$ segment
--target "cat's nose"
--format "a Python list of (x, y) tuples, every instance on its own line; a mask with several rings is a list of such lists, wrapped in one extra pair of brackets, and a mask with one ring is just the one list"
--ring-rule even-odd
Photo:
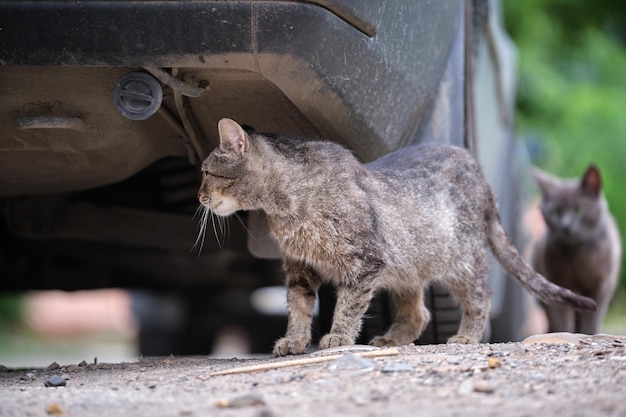
[(566, 215), (564, 215), (560, 222), (561, 230), (566, 234), (571, 234), (573, 230), (574, 224), (574, 220), (572, 216)]

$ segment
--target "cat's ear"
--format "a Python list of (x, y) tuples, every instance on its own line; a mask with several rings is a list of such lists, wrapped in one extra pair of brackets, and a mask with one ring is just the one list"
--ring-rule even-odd
[(593, 196), (597, 196), (600, 194), (602, 183), (601, 177), (599, 169), (596, 165), (592, 164), (587, 168), (582, 178), (580, 186), (583, 191)]
[(249, 137), (241, 126), (236, 122), (231, 119), (223, 118), (218, 123), (218, 128), (220, 140), (220, 148), (227, 152), (233, 152), (239, 157), (243, 157), (249, 148)]
[(542, 195), (549, 195), (553, 193), (559, 182), (557, 178), (535, 167), (531, 167), (531, 175), (541, 191)]

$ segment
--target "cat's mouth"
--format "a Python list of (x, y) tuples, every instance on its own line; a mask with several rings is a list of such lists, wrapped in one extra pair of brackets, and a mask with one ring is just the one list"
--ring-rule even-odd
[(229, 198), (225, 197), (217, 199), (212, 199), (204, 195), (199, 197), (199, 200), (201, 204), (215, 214), (219, 216), (226, 217), (239, 210), (240, 208), (234, 199)]
[(569, 229), (563, 230), (562, 228), (557, 230), (553, 230), (554, 235), (558, 237), (559, 242), (563, 244), (570, 245), (576, 245), (584, 242), (584, 238), (574, 231)]
[(209, 207), (212, 212), (217, 215), (224, 217), (229, 216), (240, 209), (239, 203), (238, 205), (235, 200), (231, 199), (222, 199), (218, 201), (213, 205)]
[(220, 201), (213, 207), (211, 209), (214, 213), (219, 214), (220, 208), (221, 207), (223, 206), (223, 201)]

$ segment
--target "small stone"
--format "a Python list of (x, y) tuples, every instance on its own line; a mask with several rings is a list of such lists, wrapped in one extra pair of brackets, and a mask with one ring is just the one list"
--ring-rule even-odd
[(517, 355), (525, 355), (526, 353), (526, 348), (520, 343), (511, 343), (513, 344), (509, 344), (504, 347), (504, 350), (512, 354)]
[(50, 370), (55, 370), (60, 368), (60, 366), (57, 362), (53, 362), (45, 369)]
[(63, 415), (63, 411), (61, 407), (57, 404), (55, 403), (50, 403), (46, 408), (46, 413), (52, 415), (59, 416)]
[(279, 384), (289, 382), (293, 379), (291, 373), (281, 370), (271, 370), (266, 373), (266, 379), (267, 383), (272, 384)]
[(477, 365), (472, 366), (470, 369), (473, 373), (478, 374), (479, 374), (488, 370), (489, 369), (488, 366), (485, 366), (484, 362)]
[(79, 369), (77, 365), (70, 365), (66, 367), (66, 372), (70, 373), (77, 372), (78, 372)]
[(525, 339), (521, 342), (524, 345), (531, 345), (544, 343), (547, 344), (570, 344), (574, 345), (578, 344), (584, 338), (589, 336), (583, 334), (563, 332), (556, 332), (554, 333), (542, 334), (530, 336)]
[(474, 384), (472, 380), (468, 379), (467, 379), (461, 383), (458, 389), (459, 394), (464, 395), (468, 395), (474, 391)]
[(491, 393), (495, 392), (495, 386), (491, 383), (487, 381), (477, 381), (476, 383), (475, 381), (473, 388), (474, 392), (485, 393)]
[(366, 372), (374, 370), (376, 364), (371, 360), (364, 358), (360, 357), (351, 353), (347, 353), (336, 359), (329, 364), (328, 367), (329, 370), (346, 371), (355, 371)]
[(34, 379), (35, 379), (36, 375), (30, 372), (20, 377), (22, 378), (19, 379), (26, 381), (30, 381)]
[(88, 366), (88, 363), (84, 360), (82, 361), (77, 365), (83, 367), (85, 366)]
[(66, 386), (67, 383), (65, 379), (60, 376), (56, 375), (54, 375), (48, 379), (43, 383), (47, 387), (53, 387)]
[(370, 400), (374, 402), (385, 402), (389, 401), (389, 394), (383, 391), (378, 389), (375, 389), (370, 392)]
[(447, 362), (450, 364), (455, 365), (457, 365), (461, 363), (461, 358), (457, 356), (451, 356), (447, 358)]
[(331, 348), (323, 349), (312, 353), (312, 356), (322, 356), (333, 355), (341, 353), (368, 352), (371, 351), (380, 350), (380, 348), (378, 347), (367, 345), (344, 345)]
[(493, 357), (489, 357), (488, 360), (488, 367), (491, 369), (500, 368), (502, 365), (502, 363), (500, 359)]
[(405, 372), (412, 372), (414, 371), (414, 367), (409, 364), (401, 362), (392, 362), (384, 365), (381, 371), (384, 373)]
[(360, 406), (365, 406), (369, 404), (368, 399), (365, 397), (361, 395), (354, 395), (350, 397), (350, 398), (355, 405)]
[(220, 408), (238, 408), (252, 406), (260, 406), (265, 405), (265, 402), (261, 396), (257, 394), (248, 394), (241, 396), (230, 399), (221, 399), (216, 402), (216, 406)]
[(8, 372), (8, 368), (5, 366), (4, 365), (0, 365), (0, 372)]

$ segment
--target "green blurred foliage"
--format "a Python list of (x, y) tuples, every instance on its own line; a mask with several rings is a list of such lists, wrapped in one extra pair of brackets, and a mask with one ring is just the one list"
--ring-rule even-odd
[(9, 293), (7, 294), (0, 294), (0, 325), (7, 324), (13, 322), (21, 318), (22, 299), (23, 297), (19, 294)]
[[(599, 165), (602, 173), (605, 193), (611, 209), (619, 224), (622, 236), (626, 238), (626, 134), (626, 5), (623, 0), (502, 0), (504, 10), (505, 26), (519, 49), (517, 115), (517, 130), (529, 146), (534, 164), (561, 177), (579, 177), (591, 161)], [(626, 288), (626, 263), (623, 259), (621, 287)]]
[(22, 315), (22, 308), (23, 296), (19, 294), (7, 293), (8, 294), (2, 293), (0, 296), (0, 353), (6, 344), (6, 336), (11, 328), (21, 323)]

